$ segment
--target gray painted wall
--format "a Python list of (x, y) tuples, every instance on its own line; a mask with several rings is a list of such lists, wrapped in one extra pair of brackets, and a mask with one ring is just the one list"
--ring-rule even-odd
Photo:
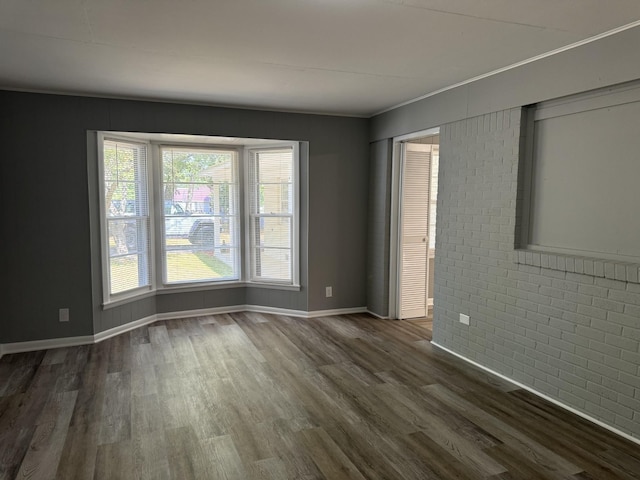
[[(365, 285), (368, 148), (368, 121), (363, 119), (92, 98), (35, 94), (0, 91), (0, 139), (4, 146), (0, 180), (3, 209), (2, 275), (8, 284), (0, 336), (6, 343), (93, 334), (156, 313), (248, 303), (300, 310), (356, 307), (366, 305)], [(99, 253), (99, 241), (91, 232), (89, 209), (97, 200), (95, 191), (95, 169), (88, 161), (87, 132), (91, 130), (136, 131), (286, 139), (309, 141), (309, 171), (303, 171), (303, 223), (309, 226), (301, 238), (302, 288), (300, 292), (252, 288), (237, 288), (165, 295), (143, 299), (103, 311), (100, 306), (99, 272), (90, 268)], [(62, 307), (70, 307), (71, 322), (58, 323), (58, 309)], [(324, 285), (333, 285), (334, 298), (324, 298)]]
[(392, 158), (392, 143), (389, 139), (371, 143), (370, 152), (368, 230), (367, 261), (367, 306), (369, 311), (383, 317), (388, 316), (389, 306), (389, 267), (391, 188)]

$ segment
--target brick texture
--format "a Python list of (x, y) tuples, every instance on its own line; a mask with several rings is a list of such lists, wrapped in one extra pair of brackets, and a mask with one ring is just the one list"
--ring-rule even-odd
[[(523, 144), (523, 110), (518, 108), (447, 124), (441, 130), (440, 162), (435, 270), (434, 341), (631, 435), (640, 438), (640, 291), (639, 284), (617, 280), (614, 272), (610, 275), (597, 271), (601, 262), (583, 258), (568, 267), (564, 257), (513, 250), (518, 238), (517, 201), (522, 192), (519, 180), (519, 159)], [(460, 312), (470, 316), (470, 326), (459, 323)]]

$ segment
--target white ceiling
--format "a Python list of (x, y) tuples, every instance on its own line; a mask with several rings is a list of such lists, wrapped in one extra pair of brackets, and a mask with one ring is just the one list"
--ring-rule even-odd
[(0, 88), (285, 110), (367, 116), (437, 90), (640, 20), (640, 0), (181, 0), (0, 0)]

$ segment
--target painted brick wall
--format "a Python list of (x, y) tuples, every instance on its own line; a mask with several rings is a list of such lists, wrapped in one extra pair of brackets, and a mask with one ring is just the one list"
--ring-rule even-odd
[[(516, 263), (514, 252), (518, 187), (518, 159), (522, 144), (522, 109), (516, 108), (445, 125), (441, 131), (441, 138), (435, 281), (434, 341), (441, 345), (541, 392), (633, 436), (640, 438), (640, 284)], [(459, 323), (459, 313), (470, 314), (470, 327)]]

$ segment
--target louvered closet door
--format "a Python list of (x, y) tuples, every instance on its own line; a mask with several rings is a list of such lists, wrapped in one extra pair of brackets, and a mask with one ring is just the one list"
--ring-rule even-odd
[(402, 193), (401, 208), (400, 243), (400, 276), (399, 297), (400, 301), (399, 318), (413, 318), (426, 316), (427, 310), (428, 247), (429, 211), (429, 189), (431, 154), (432, 145), (415, 144), (405, 143), (403, 147)]

